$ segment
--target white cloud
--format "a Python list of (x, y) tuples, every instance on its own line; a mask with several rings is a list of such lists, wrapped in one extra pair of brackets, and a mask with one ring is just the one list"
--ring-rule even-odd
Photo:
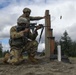
[(41, 51), (45, 50), (45, 43), (39, 43), (38, 50), (37, 51), (41, 52)]
[[(60, 39), (60, 36), (62, 36), (64, 31), (67, 30), (72, 39), (76, 40), (74, 34), (75, 36), (75, 28), (76, 20), (75, 22), (76, 18), (76, 1), (74, 0), (63, 0), (65, 1), (61, 0), (19, 0), (19, 2), (16, 1), (18, 0), (10, 0), (12, 1), (8, 0), (10, 1), (10, 3), (7, 7), (0, 9), (0, 38), (8, 37), (9, 39), (9, 31), (10, 27), (14, 25), (15, 23), (16, 25), (16, 21), (18, 17), (22, 14), (22, 11), (24, 7), (29, 7), (32, 11), (31, 15), (36, 16), (43, 16), (45, 15), (45, 11), (46, 9), (50, 10), (50, 13), (52, 17), (52, 23), (51, 23), (53, 30), (54, 35), (56, 39)], [(37, 23), (43, 23), (43, 24), (45, 23), (44, 20), (42, 20)], [(1, 3), (5, 2), (3, 1), (7, 2), (7, 0), (0, 0)], [(62, 19), (60, 19), (60, 17), (62, 14)], [(72, 31), (73, 29), (73, 33)], [(42, 38), (44, 38), (43, 36)], [(40, 34), (40, 31), (39, 32)], [(43, 35), (44, 37), (44, 34)], [(44, 42), (44, 39), (43, 40)]]
[[(3, 38), (8, 38), (9, 36), (11, 26), (7, 26), (1, 31), (3, 32), (0, 32), (1, 35), (0, 34), (0, 38), (2, 35)], [(3, 36), (4, 36), (5, 37), (3, 37)]]
[(1, 49), (4, 51), (10, 50), (10, 48), (9, 44), (6, 44), (2, 43), (3, 48)]

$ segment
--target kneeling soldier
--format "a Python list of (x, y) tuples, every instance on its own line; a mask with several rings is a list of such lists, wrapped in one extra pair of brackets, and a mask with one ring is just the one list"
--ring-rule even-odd
[(26, 18), (21, 17), (19, 18), (18, 18), (17, 22), (17, 26), (13, 26), (10, 30), (10, 44), (11, 50), (10, 51), (10, 55), (7, 60), (5, 60), (3, 61), (11, 64), (18, 64), (22, 62), (24, 60), (22, 54), (23, 52), (27, 51), (28, 55), (28, 59), (32, 62), (35, 63), (39, 62), (38, 61), (35, 57), (37, 51), (38, 43), (36, 40), (36, 38), (38, 34), (37, 30), (41, 28), (40, 26), (37, 26), (34, 31), (34, 33), (31, 33), (29, 26), (27, 29), (28, 23), (28, 22)]

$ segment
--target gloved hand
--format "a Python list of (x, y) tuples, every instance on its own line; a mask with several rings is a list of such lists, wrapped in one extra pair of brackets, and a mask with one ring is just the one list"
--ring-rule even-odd
[(21, 32), (25, 33), (28, 33), (30, 29), (29, 28), (24, 28), (26, 29)]
[(40, 25), (36, 26), (36, 30), (38, 30), (42, 28), (43, 26), (43, 24), (38, 24)]

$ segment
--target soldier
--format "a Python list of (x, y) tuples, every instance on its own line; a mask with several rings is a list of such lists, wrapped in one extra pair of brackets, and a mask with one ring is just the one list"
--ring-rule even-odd
[(25, 26), (27, 26), (28, 22), (26, 18), (21, 17), (19, 18), (18, 18), (17, 22), (17, 26), (13, 26), (10, 30), (10, 45), (11, 49), (10, 52), (10, 56), (7, 61), (6, 59), (5, 62), (12, 64), (17, 64), (21, 63), (24, 59), (23, 60), (22, 53), (26, 51), (27, 51), (28, 55), (28, 58), (31, 62), (36, 63), (38, 62), (36, 58), (35, 57), (38, 45), (38, 42), (35, 40), (38, 34), (37, 30), (41, 28), (40, 26), (37, 26), (34, 32), (35, 33), (31, 33), (29, 28), (25, 28), (24, 30), (19, 31), (18, 32), (17, 27), (22, 26), (20, 27)]
[(44, 17), (37, 16), (37, 17), (30, 16), (31, 11), (32, 10), (28, 8), (24, 8), (23, 10), (23, 14), (19, 17), (23, 17), (27, 19), (28, 21), (29, 22), (35, 20), (40, 20), (46, 18)]

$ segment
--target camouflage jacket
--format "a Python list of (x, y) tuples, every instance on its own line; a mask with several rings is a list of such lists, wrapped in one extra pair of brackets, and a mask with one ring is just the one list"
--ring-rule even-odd
[(31, 16), (27, 17), (23, 14), (19, 17), (23, 17), (27, 19), (29, 23), (31, 21), (43, 19), (44, 18), (39, 16), (35, 17)]
[[(29, 30), (29, 32), (24, 34), (24, 33), (20, 31), (21, 32), (17, 32), (17, 26), (13, 26), (10, 30), (10, 33), (11, 45), (20, 45), (26, 43), (27, 40), (27, 42), (30, 41), (35, 40), (38, 34), (37, 32), (31, 33)], [(27, 35), (26, 36), (26, 34), (27, 34)], [(26, 38), (27, 38), (27, 39), (26, 40)]]

